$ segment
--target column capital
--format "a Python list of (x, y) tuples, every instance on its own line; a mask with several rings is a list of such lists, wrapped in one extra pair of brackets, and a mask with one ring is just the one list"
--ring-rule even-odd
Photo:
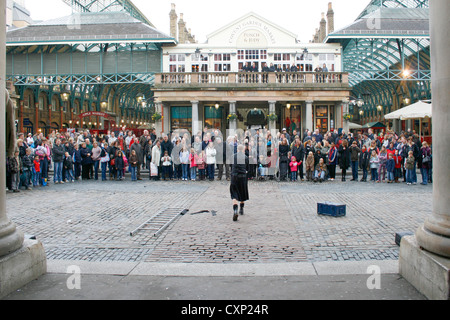
[(193, 104), (199, 104), (199, 101), (197, 100), (193, 100), (195, 101), (191, 101), (190, 100), (191, 104), (195, 105)]
[(228, 101), (229, 104), (235, 104), (238, 102), (236, 101)]
[(312, 104), (315, 102), (312, 100), (306, 100), (306, 102), (305, 100), (306, 104)]

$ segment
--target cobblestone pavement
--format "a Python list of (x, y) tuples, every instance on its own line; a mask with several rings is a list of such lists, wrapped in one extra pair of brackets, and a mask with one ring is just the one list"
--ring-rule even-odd
[[(137, 182), (123, 181), (94, 181), (69, 183), (40, 188), (15, 194), (7, 193), (7, 214), (25, 234), (34, 235), (43, 242), (48, 260), (122, 261), (209, 263), (214, 262), (229, 263), (296, 262), (382, 260), (398, 260), (398, 247), (394, 242), (395, 232), (406, 231), (414, 232), (432, 210), (432, 186), (378, 183), (344, 182), (309, 183), (305, 182), (250, 182), (250, 200), (246, 205), (244, 216), (240, 216), (238, 222), (232, 222), (232, 208), (229, 196), (229, 183), (225, 181), (199, 182), (162, 181), (158, 182), (145, 180)], [(160, 210), (171, 207), (186, 208), (191, 211), (175, 220), (158, 238), (144, 230), (132, 237), (130, 233)], [(347, 204), (347, 216), (337, 218), (317, 215), (317, 203), (325, 201)], [(217, 215), (209, 213), (191, 214), (201, 210), (215, 210)]]

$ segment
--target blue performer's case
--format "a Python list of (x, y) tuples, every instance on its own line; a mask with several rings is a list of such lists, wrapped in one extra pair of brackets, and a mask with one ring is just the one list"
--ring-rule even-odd
[(323, 215), (327, 215), (335, 217), (339, 217), (347, 215), (346, 214), (346, 205), (333, 203), (326, 202), (324, 203), (318, 203), (317, 208), (317, 213)]

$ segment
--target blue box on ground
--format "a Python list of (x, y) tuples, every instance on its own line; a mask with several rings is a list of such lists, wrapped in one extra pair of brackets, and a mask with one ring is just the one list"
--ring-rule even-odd
[(347, 215), (346, 214), (346, 205), (334, 203), (324, 202), (326, 203), (318, 203), (317, 208), (317, 213), (323, 215), (327, 215), (335, 217), (339, 217)]

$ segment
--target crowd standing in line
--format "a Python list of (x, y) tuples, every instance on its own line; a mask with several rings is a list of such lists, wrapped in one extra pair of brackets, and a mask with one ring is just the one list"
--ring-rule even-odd
[(409, 185), (418, 184), (417, 167), (421, 171), (423, 186), (432, 181), (432, 151), (426, 142), (421, 142), (417, 134), (410, 130), (400, 133), (388, 132), (375, 135), (370, 128), (367, 133), (357, 134), (333, 131), (321, 135), (320, 130), (288, 133), (285, 128), (274, 136), (267, 129), (241, 131), (225, 138), (220, 131), (206, 128), (192, 137), (186, 129), (157, 137), (155, 130), (145, 130), (141, 136), (137, 136), (130, 130), (123, 129), (100, 136), (87, 130), (60, 133), (53, 130), (49, 137), (44, 137), (42, 133), (25, 137), (23, 133), (19, 133), (15, 153), (7, 156), (7, 187), (10, 192), (18, 192), (22, 188), (29, 189), (49, 185), (49, 169), (53, 168), (53, 184), (73, 183), (78, 180), (124, 180), (127, 172), (131, 174), (131, 181), (143, 180), (142, 169), (148, 169), (148, 179), (193, 181), (229, 179), (238, 145), (245, 146), (247, 176), (248, 180), (310, 181), (314, 182), (335, 181), (337, 167), (341, 168), (341, 181), (346, 181), (347, 171), (351, 171), (351, 181), (366, 182), (370, 175), (370, 181), (377, 182), (398, 183), (402, 181)]

